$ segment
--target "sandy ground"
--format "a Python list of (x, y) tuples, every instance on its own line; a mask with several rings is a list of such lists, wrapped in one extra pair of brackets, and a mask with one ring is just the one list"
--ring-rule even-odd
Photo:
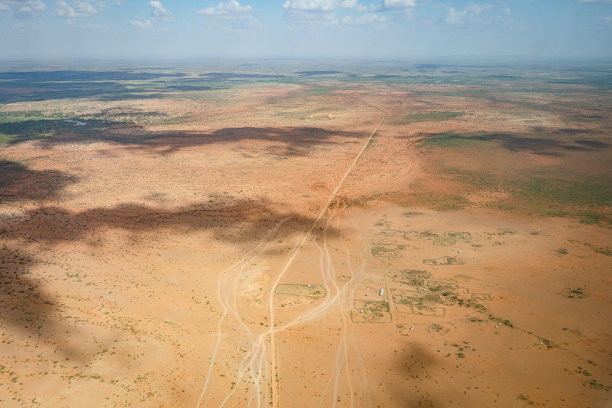
[[(248, 89), (215, 107), (204, 101), (167, 103), (166, 112), (190, 111), (191, 119), (187, 124), (144, 126), (159, 137), (126, 142), (69, 140), (61, 143), (31, 142), (2, 147), (2, 157), (29, 166), (5, 191), (0, 202), (0, 228), (3, 288), (1, 307), (0, 405), (8, 407), (220, 407), (395, 407), (492, 406), (607, 407), (611, 403), (612, 347), (610, 258), (599, 250), (612, 245), (609, 229), (568, 219), (536, 217), (475, 208), (445, 212), (402, 204), (376, 194), (406, 190), (423, 175), (421, 154), (414, 144), (426, 133), (447, 130), (449, 123), (398, 124), (392, 121), (405, 106), (426, 106), (431, 102), (402, 91), (339, 92), (299, 104), (299, 86)], [(466, 101), (451, 97), (442, 101), (449, 110), (456, 104), (483, 119), (495, 106), (465, 106)], [(520, 119), (498, 115), (486, 123), (490, 127), (527, 127)], [(163, 103), (137, 100), (141, 109), (163, 109)], [(469, 118), (455, 119), (452, 128), (469, 127)], [(95, 103), (80, 102), (82, 111), (97, 110)], [(271, 97), (285, 98), (285, 103), (265, 104)]]

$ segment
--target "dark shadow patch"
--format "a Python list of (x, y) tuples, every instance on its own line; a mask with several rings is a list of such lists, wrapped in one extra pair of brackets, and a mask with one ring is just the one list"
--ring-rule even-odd
[(534, 133), (544, 133), (544, 134), (548, 133), (554, 135), (573, 135), (590, 134), (594, 131), (590, 129), (578, 128), (552, 128), (540, 126), (533, 126), (531, 128)]
[(184, 73), (141, 72), (126, 70), (118, 71), (42, 71), (0, 72), (0, 103), (9, 103), (27, 101), (40, 101), (54, 99), (93, 98), (103, 101), (112, 101), (130, 99), (162, 98), (173, 92), (182, 91), (204, 91), (222, 88), (218, 86), (210, 86), (211, 82), (216, 81), (199, 78), (187, 77)]
[(280, 79), (285, 77), (284, 75), (266, 74), (242, 73), (218, 72), (211, 72), (209, 73), (200, 74), (200, 76), (211, 80), (220, 81), (226, 80), (245, 79)]
[(0, 327), (5, 327), (23, 333), (36, 341), (40, 341), (52, 345), (65, 356), (80, 358), (75, 348), (70, 344), (69, 337), (66, 333), (70, 331), (70, 327), (60, 323), (58, 319), (59, 307), (51, 296), (45, 292), (38, 281), (30, 277), (30, 268), (37, 264), (30, 254), (23, 250), (8, 246), (4, 243), (0, 249)]
[(146, 72), (140, 72), (129, 70), (105, 71), (85, 71), (63, 70), (57, 71), (24, 71), (0, 72), (0, 80), (23, 80), (32, 82), (49, 81), (120, 81), (118, 80), (138, 81), (155, 79), (165, 77), (183, 77), (187, 75), (183, 73), (164, 73), (158, 72), (154, 73)]
[[(0, 216), (0, 234), (4, 239), (15, 240), (25, 238), (29, 240), (53, 245), (69, 241), (82, 241), (90, 233), (109, 228), (118, 229), (135, 232), (152, 232), (168, 228), (181, 232), (204, 230), (212, 230), (216, 239), (228, 242), (247, 242), (260, 240), (261, 232), (271, 228), (282, 219), (289, 218), (286, 224), (296, 234), (312, 226), (314, 218), (294, 212), (284, 212), (272, 204), (264, 201), (256, 202), (245, 200), (224, 201), (220, 198), (211, 202), (172, 209), (167, 209), (134, 204), (125, 204), (110, 208), (95, 208), (77, 212), (73, 212), (54, 206), (47, 206), (28, 211), (20, 218)], [(328, 227), (327, 233), (337, 237), (339, 231)]]
[[(310, 228), (315, 221), (314, 217), (284, 210), (267, 202), (254, 202), (246, 200), (228, 201), (218, 198), (215, 202), (171, 209), (131, 204), (119, 205), (112, 208), (97, 208), (74, 212), (53, 206), (47, 206), (28, 211), (20, 217), (0, 215), (0, 239), (5, 243), (0, 250), (0, 329), (24, 332), (28, 337), (51, 344), (68, 357), (84, 358), (77, 345), (71, 339), (74, 328), (61, 320), (62, 307), (40, 287), (43, 283), (29, 277), (30, 269), (38, 263), (32, 255), (16, 248), (26, 242), (48, 247), (68, 242), (84, 242), (94, 246), (104, 244), (92, 236), (109, 229), (117, 229), (130, 232), (129, 239), (134, 242), (146, 242), (154, 234), (167, 228), (180, 234), (208, 229), (217, 240), (231, 243), (258, 242), (264, 234), (284, 220), (281, 231), (284, 236), (298, 234)], [(267, 251), (286, 252), (286, 246), (272, 242)], [(326, 234), (339, 237), (339, 230), (328, 227)], [(319, 228), (314, 228), (314, 232), (319, 232)]]
[[(418, 70), (439, 70), (437, 69), (448, 67), (448, 65), (434, 64), (414, 64), (414, 68)], [(410, 70), (411, 69), (406, 69), (403, 71), (409, 72)]]
[[(337, 137), (348, 138), (359, 138), (364, 135), (356, 132), (335, 131), (309, 127), (275, 128), (270, 127), (264, 128), (245, 127), (241, 128), (225, 128), (210, 133), (182, 132), (171, 133), (163, 132), (145, 132), (140, 139), (126, 140), (117, 133), (111, 136), (111, 141), (123, 144), (131, 144), (130, 149), (141, 149), (152, 150), (161, 154), (169, 154), (189, 147), (219, 144), (231, 144), (236, 145), (238, 149), (252, 150), (245, 142), (254, 141), (265, 142), (269, 145), (263, 148), (272, 156), (308, 156), (314, 147), (329, 144), (337, 144), (333, 139)], [(129, 132), (128, 137), (134, 137), (134, 132)]]
[(536, 137), (526, 137), (514, 134), (506, 133), (495, 133), (477, 136), (474, 136), (474, 139), (486, 141), (495, 141), (499, 142), (501, 146), (512, 152), (529, 152), (541, 155), (559, 156), (562, 151), (588, 151), (593, 150), (587, 145), (574, 145), (550, 138)]
[(424, 143), (430, 145), (440, 147), (468, 147), (477, 145), (479, 143), (496, 142), (502, 147), (512, 152), (527, 152), (540, 155), (551, 156), (560, 156), (564, 151), (585, 152), (603, 148), (608, 146), (606, 143), (588, 140), (578, 140), (574, 143), (554, 139), (554, 136), (547, 137), (527, 136), (511, 133), (490, 133), (460, 134), (452, 132), (445, 132), (430, 135), (424, 139)]
[(342, 71), (324, 70), (315, 70), (313, 71), (301, 71), (295, 72), (296, 75), (303, 76), (312, 76), (327, 75), (331, 75), (342, 74)]
[(144, 126), (134, 123), (79, 119), (87, 123), (83, 126), (77, 126), (65, 120), (32, 120), (21, 122), (0, 123), (0, 132), (15, 137), (8, 143), (15, 144), (30, 140), (36, 140), (46, 147), (68, 143), (82, 144), (98, 142), (109, 142), (119, 144), (135, 150), (146, 150), (162, 154), (169, 154), (185, 148), (218, 144), (236, 144), (240, 148), (246, 148), (244, 142), (253, 141), (267, 142), (268, 146), (264, 147), (271, 155), (288, 156), (307, 156), (313, 147), (326, 144), (336, 144), (333, 138), (360, 138), (365, 135), (360, 133), (309, 127), (276, 128), (272, 127), (259, 128), (255, 127), (229, 128), (220, 129), (210, 133), (190, 131), (164, 131), (156, 132), (147, 130)]
[(20, 163), (10, 161), (0, 160), (0, 203), (27, 200), (50, 200), (59, 198), (61, 191), (68, 185), (76, 182), (77, 178), (62, 171), (52, 170), (33, 170)]
[[(121, 126), (123, 122), (112, 122), (104, 120), (75, 118), (77, 119), (35, 119), (19, 121), (6, 121), (0, 123), (0, 134), (9, 136), (8, 144), (15, 144), (32, 140), (60, 140), (67, 135), (71, 135), (75, 138), (86, 140), (93, 137), (95, 138), (101, 129), (107, 129), (114, 126)], [(77, 124), (82, 122), (83, 125)]]
[(424, 378), (429, 378), (431, 375), (430, 369), (437, 364), (435, 356), (424, 347), (418, 344), (413, 344), (408, 346), (406, 350), (396, 357), (395, 371), (400, 373), (401, 378), (407, 379), (411, 382), (410, 386), (401, 387), (395, 386), (391, 391), (393, 395), (393, 406), (410, 408), (415, 407), (441, 407), (445, 405), (439, 399), (425, 391), (420, 390), (418, 386), (414, 387), (412, 383), (419, 381)]
[(603, 149), (608, 147), (610, 145), (606, 144), (608, 143), (591, 140), (586, 140), (580, 139), (575, 141), (575, 143), (580, 145), (589, 147), (593, 149)]

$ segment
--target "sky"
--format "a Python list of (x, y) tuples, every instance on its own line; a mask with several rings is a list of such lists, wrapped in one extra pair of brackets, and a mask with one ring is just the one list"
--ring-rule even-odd
[(612, 59), (612, 0), (499, 0), (477, 1), (453, 0), (203, 0), (0, 0), (0, 59), (72, 59), (77, 58), (112, 59), (303, 58), (351, 58), (403, 60), (448, 57), (522, 57), (540, 59)]

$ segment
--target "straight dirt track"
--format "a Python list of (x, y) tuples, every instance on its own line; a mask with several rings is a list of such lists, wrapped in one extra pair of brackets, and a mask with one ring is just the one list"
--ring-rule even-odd
[[(269, 365), (270, 375), (268, 376), (271, 389), (269, 404), (273, 407), (279, 407), (280, 391), (277, 357), (276, 333), (294, 325), (299, 324), (310, 318), (303, 315), (280, 328), (276, 326), (274, 295), (280, 282), (290, 268), (302, 248), (312, 237), (312, 232), (323, 218), (349, 175), (371, 142), (385, 119), (384, 115), (378, 123), (330, 194), (309, 228), (301, 233), (288, 259), (272, 284), (269, 297), (269, 311), (270, 325), (269, 329), (258, 337), (252, 346), (253, 354), (247, 366), (250, 372), (256, 371), (257, 375), (253, 378), (257, 391), (257, 395), (253, 396), (249, 404), (256, 398), (258, 407), (262, 406), (262, 400), (260, 384), (264, 381), (263, 360), (265, 356), (266, 344), (270, 336)], [(228, 309), (232, 308), (230, 304), (235, 298), (231, 299), (222, 295), (222, 282), (227, 271), (238, 268), (240, 272), (253, 260), (260, 254), (265, 245), (268, 238), (279, 226), (274, 229), (264, 236), (254, 251), (254, 256), (247, 261), (240, 261), (223, 271), (220, 275), (219, 282), (218, 297), (225, 310), (218, 324), (217, 341), (211, 359), (205, 383), (196, 406), (198, 408), (203, 403), (212, 374), (212, 370), (222, 337), (222, 324), (228, 314)], [(318, 308), (312, 311), (318, 316), (327, 310), (334, 302), (327, 302), (327, 308)], [(237, 384), (241, 382), (246, 369), (241, 369), (235, 383)], [(233, 390), (226, 397), (221, 406), (225, 404), (233, 394)], [(240, 318), (234, 304), (233, 313), (239, 321)], [(244, 329), (249, 329), (243, 324)]]
[(339, 182), (334, 188), (309, 229), (302, 235), (288, 261), (275, 280), (270, 292), (269, 301), (270, 323), (271, 321), (270, 334), (270, 353), (271, 363), (272, 395), (272, 407), (278, 407), (279, 395), (279, 382), (275, 381), (277, 377), (276, 350), (275, 331), (275, 317), (274, 296), (277, 286), (294, 261), (301, 248), (311, 237), (312, 232), (316, 226), (323, 217), (340, 189), (358, 161), (376, 134), (385, 117), (383, 116), (350, 165)]

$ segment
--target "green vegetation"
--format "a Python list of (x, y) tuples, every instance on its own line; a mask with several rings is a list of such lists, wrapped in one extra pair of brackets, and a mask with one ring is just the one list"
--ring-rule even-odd
[(612, 256), (612, 248), (606, 247), (604, 248), (596, 248), (593, 250), (597, 253), (599, 253), (608, 256)]
[(537, 174), (527, 174), (523, 172), (512, 174), (502, 174), (494, 172), (468, 170), (455, 167), (444, 166), (429, 171), (437, 171), (455, 185), (455, 195), (440, 191), (431, 191), (421, 192), (419, 201), (427, 206), (438, 210), (461, 209), (471, 204), (465, 196), (469, 193), (490, 192), (505, 193), (510, 196), (499, 200), (482, 203), (484, 207), (505, 211), (512, 211), (518, 209), (524, 212), (545, 216), (568, 217), (575, 218), (586, 224), (612, 224), (612, 218), (607, 210), (612, 204), (612, 181), (605, 177), (585, 176), (565, 174), (553, 174), (541, 172)]
[(429, 111), (431, 112), (419, 113), (415, 113), (407, 114), (393, 120), (392, 123), (399, 125), (407, 124), (415, 122), (434, 121), (442, 121), (451, 119), (459, 117), (463, 115), (463, 112), (449, 111)]
[(530, 405), (534, 405), (535, 403), (529, 397), (524, 395), (525, 394), (519, 394), (517, 397), (517, 399), (525, 402), (529, 404)]
[(541, 345), (543, 345), (548, 349), (555, 348), (553, 347), (558, 347), (551, 341), (549, 339), (538, 337), (538, 339)]
[(400, 205), (407, 207), (423, 207), (432, 208), (439, 211), (459, 210), (464, 208), (469, 205), (469, 200), (465, 198), (462, 194), (442, 191), (435, 191), (420, 182), (417, 182), (412, 184), (408, 190), (410, 192), (404, 192), (396, 194), (390, 194), (381, 196), (382, 200), (387, 200), (392, 202), (396, 202)]
[(424, 259), (422, 264), (429, 265), (461, 265), (464, 263), (463, 259), (449, 256), (442, 256), (444, 257), (436, 258)]
[(9, 135), (1, 133), (0, 134), (0, 146), (2, 145), (9, 144), (14, 142), (19, 138), (15, 135)]
[(351, 310), (351, 320), (355, 323), (380, 323), (389, 322), (393, 319), (390, 313), (390, 307), (388, 301), (361, 301), (354, 307), (358, 310)]
[(458, 304), (459, 306), (470, 307), (476, 309), (476, 311), (483, 313), (487, 310), (485, 306), (483, 304), (475, 302), (473, 299), (460, 299), (458, 300)]
[(461, 134), (450, 131), (448, 132), (436, 133), (424, 139), (423, 143), (425, 146), (444, 147), (471, 147), (483, 145), (488, 143), (488, 141), (483, 139), (478, 139), (471, 136), (480, 134)]
[(612, 388), (611, 386), (604, 385), (600, 383), (595, 379), (593, 379), (588, 383), (591, 388), (594, 389), (601, 389), (606, 391), (610, 391)]
[(444, 327), (436, 323), (433, 323), (428, 329), (428, 331), (437, 332), (441, 331), (443, 328)]
[[(547, 177), (543, 175), (539, 176), (528, 176), (514, 181), (511, 186), (513, 194), (524, 199), (528, 202), (536, 206), (547, 205), (553, 207), (549, 211), (554, 212), (554, 207), (574, 206), (586, 207), (607, 206), (612, 205), (612, 181), (605, 178), (588, 178), (580, 180), (572, 180), (565, 178)], [(562, 209), (558, 207), (557, 211), (562, 213)]]
[(332, 86), (326, 86), (315, 84), (310, 87), (310, 88), (307, 92), (307, 94), (314, 96), (328, 95), (331, 92), (337, 89), (338, 89), (338, 87)]
[(455, 244), (457, 240), (451, 237), (438, 237), (434, 240), (433, 244), (435, 245), (442, 246), (450, 246)]
[(513, 328), (514, 328), (514, 326), (509, 320), (496, 317), (492, 315), (489, 315), (488, 318), (493, 321), (499, 324), (502, 324), (508, 327)]
[(495, 191), (499, 191), (500, 189), (501, 179), (497, 175), (486, 172), (471, 171), (452, 167), (443, 167), (441, 170), (442, 174), (449, 176), (453, 181), (457, 181), (470, 187), (474, 187), (478, 190)]
[(588, 297), (588, 295), (585, 288), (577, 287), (579, 288), (568, 288), (562, 292), (562, 294), (569, 298), (573, 298), (582, 299)]
[(400, 282), (412, 286), (422, 286), (426, 283), (424, 282), (431, 277), (431, 273), (421, 270), (405, 269), (400, 272), (401, 274)]

